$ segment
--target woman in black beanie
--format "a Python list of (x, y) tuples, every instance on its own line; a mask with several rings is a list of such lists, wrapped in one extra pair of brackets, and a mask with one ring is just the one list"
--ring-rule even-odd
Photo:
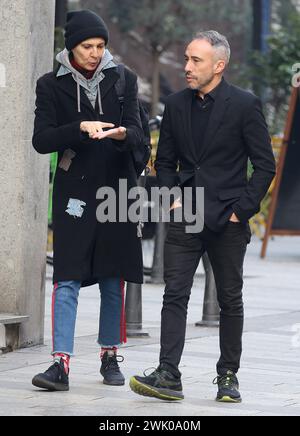
[(101, 366), (100, 371), (107, 385), (124, 385), (124, 378), (118, 364), (117, 348), (126, 342), (126, 326), (124, 306), (124, 281), (143, 283), (141, 241), (138, 236), (136, 224), (128, 222), (98, 222), (96, 216), (97, 205), (96, 194), (99, 188), (106, 186), (118, 193), (120, 178), (126, 181), (128, 190), (136, 186), (137, 180), (131, 150), (144, 147), (137, 95), (137, 77), (125, 68), (126, 87), (121, 121), (121, 109), (115, 86), (120, 76), (112, 56), (106, 47), (108, 42), (108, 30), (103, 20), (90, 10), (69, 12), (65, 32), (65, 50), (56, 56), (60, 66), (57, 71), (46, 74), (38, 80), (33, 145), (37, 152), (44, 154), (58, 152), (58, 166), (55, 177), (53, 195), (54, 267), (53, 283), (54, 287), (52, 307), (53, 342), (54, 364), (45, 372), (33, 377), (33, 385), (50, 390), (69, 390), (69, 360), (73, 353), (74, 335), (79, 289), (98, 282), (101, 293), (100, 320), (98, 342), (100, 346)]

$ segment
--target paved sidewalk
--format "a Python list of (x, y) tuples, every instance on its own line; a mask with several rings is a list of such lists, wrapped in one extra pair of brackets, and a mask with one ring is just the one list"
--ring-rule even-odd
[(141, 374), (144, 369), (156, 366), (159, 350), (159, 332), (160, 314), (163, 286), (147, 284), (143, 287), (144, 327), (152, 336), (148, 339), (131, 339), (122, 350), (125, 360), (122, 369), (127, 379), (125, 387), (109, 387), (102, 384), (99, 372), (98, 347), (96, 343), (98, 319), (99, 293), (97, 286), (81, 290), (76, 333), (76, 355), (71, 362), (70, 393), (48, 393), (34, 388), (30, 383), (33, 375), (46, 369), (50, 363), (50, 330), (51, 271), (48, 272), (45, 328), (45, 346), (31, 348), (0, 356), (0, 415), (69, 416), (83, 415), (104, 416), (157, 416), (280, 415), (300, 415), (300, 237), (289, 237), (270, 240), (267, 259), (259, 259), (260, 241), (254, 240), (249, 248), (245, 266), (245, 283), (244, 290), (246, 317), (242, 366), (239, 376), (243, 403), (236, 405), (215, 403), (216, 388), (211, 384), (215, 374), (215, 364), (218, 358), (218, 329), (194, 327), (195, 322), (201, 320), (202, 312), (204, 278), (201, 274), (196, 277), (190, 303), (186, 344), (181, 364), (185, 400), (179, 403), (171, 403), (138, 396), (131, 392), (128, 386), (129, 377), (134, 374)]

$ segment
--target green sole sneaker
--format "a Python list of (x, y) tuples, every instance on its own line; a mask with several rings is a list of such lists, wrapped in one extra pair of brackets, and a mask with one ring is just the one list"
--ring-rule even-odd
[(240, 403), (242, 402), (242, 398), (239, 398), (235, 399), (228, 396), (224, 396), (220, 398), (217, 397), (216, 400), (218, 402), (235, 403)]
[(162, 400), (169, 401), (178, 401), (184, 399), (184, 395), (180, 391), (176, 391), (164, 388), (158, 388), (139, 382), (135, 377), (131, 377), (129, 384), (132, 391), (139, 395), (150, 397), (154, 397)]

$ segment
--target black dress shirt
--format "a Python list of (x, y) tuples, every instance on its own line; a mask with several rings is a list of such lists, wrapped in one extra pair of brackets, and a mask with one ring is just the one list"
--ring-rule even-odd
[(215, 102), (218, 90), (220, 85), (219, 85), (209, 93), (204, 95), (204, 99), (200, 97), (198, 91), (199, 90), (195, 91), (194, 97), (192, 103), (192, 113), (191, 117), (192, 127), (192, 133), (195, 149), (196, 147), (196, 153), (199, 157), (203, 146), (205, 136), (211, 113), (213, 109)]

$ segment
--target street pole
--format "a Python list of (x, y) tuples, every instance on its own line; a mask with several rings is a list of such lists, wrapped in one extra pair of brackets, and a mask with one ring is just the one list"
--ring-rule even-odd
[(57, 27), (64, 28), (66, 21), (66, 17), (68, 9), (68, 0), (56, 0), (55, 5), (56, 3), (55, 10), (55, 27)]
[(200, 321), (195, 324), (196, 326), (217, 327), (219, 326), (220, 311), (217, 299), (216, 285), (212, 268), (208, 255), (205, 253), (202, 258), (204, 268), (205, 272), (205, 289), (203, 307), (203, 312), (202, 321)]
[[(263, 53), (267, 53), (268, 49), (268, 38), (270, 34), (271, 30), (271, 20), (272, 4), (271, 0), (253, 0), (252, 2), (253, 16), (252, 49), (257, 52)], [(260, 84), (260, 78), (254, 76), (253, 80), (253, 84), (254, 92), (258, 95), (263, 99), (265, 93)]]
[(252, 44), (253, 46), (253, 50), (259, 51), (265, 54), (268, 50), (268, 43), (267, 39), (270, 34), (271, 30), (271, 22), (272, 4), (271, 0), (253, 0), (253, 40)]
[[(128, 282), (127, 284), (126, 293), (125, 311), (126, 313), (126, 328), (128, 337), (149, 337), (149, 333), (143, 330), (142, 323), (142, 285)], [(148, 168), (146, 168), (145, 173), (138, 180), (138, 186), (143, 188), (145, 187), (146, 179), (148, 172)]]
[(166, 223), (160, 219), (156, 226), (155, 240), (154, 245), (154, 250), (153, 265), (151, 275), (151, 283), (158, 284), (164, 284), (164, 264), (163, 260), (164, 254), (164, 244), (166, 236), (167, 229), (166, 228)]
[(125, 308), (126, 314), (126, 319), (127, 337), (149, 337), (149, 333), (143, 330), (142, 323), (142, 284), (127, 283)]

